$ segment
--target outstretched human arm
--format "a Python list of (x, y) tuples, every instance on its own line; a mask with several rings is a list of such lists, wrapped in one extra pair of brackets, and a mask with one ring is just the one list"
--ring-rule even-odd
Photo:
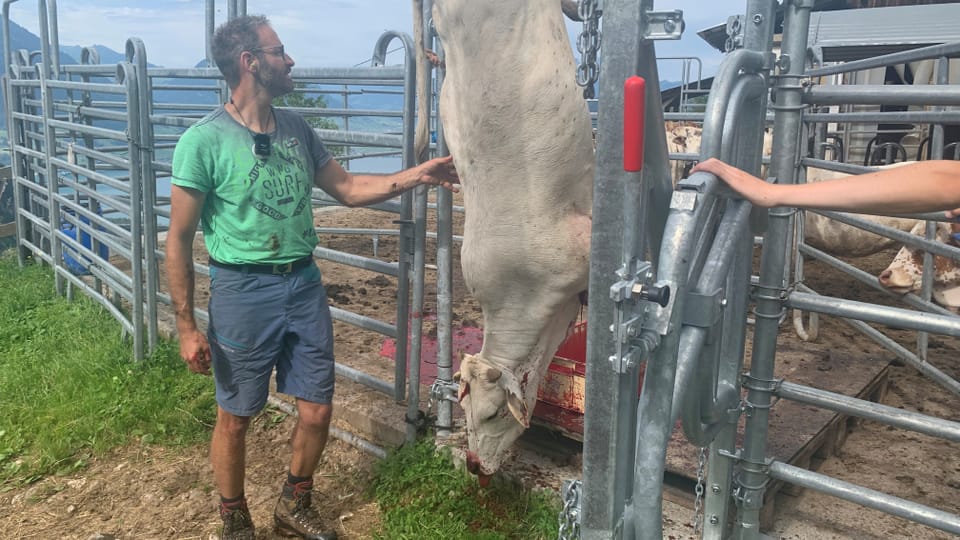
[(346, 206), (353, 207), (370, 205), (385, 201), (419, 185), (437, 185), (455, 192), (458, 191), (459, 179), (451, 157), (447, 156), (430, 160), (411, 168), (388, 175), (355, 175), (347, 171), (334, 159), (329, 160), (327, 164), (316, 172), (314, 184)]
[(717, 159), (711, 158), (695, 166), (691, 172), (708, 172), (717, 176), (754, 205), (764, 207), (784, 206), (870, 213), (913, 213), (960, 209), (960, 162), (943, 160), (922, 161), (901, 167), (808, 184), (787, 185), (771, 184)]
[(194, 316), (194, 297), (195, 277), (193, 261), (193, 243), (204, 200), (205, 194), (197, 190), (174, 185), (171, 188), (171, 211), (166, 248), (166, 269), (171, 302), (175, 312), (177, 328), (180, 344), (180, 355), (191, 371), (202, 374), (210, 374), (210, 360), (209, 345), (205, 336), (198, 330)]

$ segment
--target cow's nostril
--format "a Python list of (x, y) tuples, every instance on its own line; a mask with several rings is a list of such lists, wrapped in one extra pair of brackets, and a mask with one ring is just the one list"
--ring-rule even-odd
[(890, 278), (892, 275), (892, 271), (888, 269), (881, 272), (881, 273), (878, 278), (878, 279), (880, 283), (885, 285), (889, 283)]

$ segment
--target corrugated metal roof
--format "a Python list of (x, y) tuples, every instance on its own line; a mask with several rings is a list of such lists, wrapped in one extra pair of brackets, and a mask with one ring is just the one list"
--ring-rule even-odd
[(811, 14), (808, 45), (818, 60), (824, 62), (849, 61), (936, 44), (960, 41), (960, 3), (947, 4), (919, 5), (818, 12)]
[[(817, 11), (811, 14), (808, 44), (819, 62), (850, 61), (930, 45), (960, 41), (960, 3), (950, 3), (823, 11)], [(703, 39), (722, 52), (726, 38), (726, 24), (721, 24), (697, 32)]]

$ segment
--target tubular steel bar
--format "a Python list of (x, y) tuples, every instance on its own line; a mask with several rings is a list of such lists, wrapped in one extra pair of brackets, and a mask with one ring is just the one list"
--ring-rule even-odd
[[(414, 213), (414, 195), (408, 192), (401, 195), (400, 228), (400, 246), (397, 303), (397, 327), (394, 379), (394, 399), (398, 401), (408, 398), (408, 418), (415, 415), (415, 408), (419, 406), (419, 370), (420, 364), (419, 349), (411, 363), (408, 354), (409, 331), (418, 340), (422, 327), (422, 320), (411, 328), (409, 324), (410, 310), (410, 288), (413, 284), (411, 272), (417, 272), (412, 252), (418, 247)], [(405, 53), (405, 63), (402, 69), (404, 100), (402, 163), (403, 168), (415, 166), (414, 139), (416, 65), (413, 59), (414, 43), (409, 35), (386, 31), (378, 40), (373, 51), (373, 65), (382, 66), (388, 50), (388, 45), (395, 39), (399, 39), (403, 45)], [(409, 386), (410, 396), (406, 394), (408, 363), (410, 374)]]
[[(430, 397), (437, 400), (437, 416), (436, 425), (438, 438), (451, 436), (453, 424), (453, 404), (458, 396), (454, 390), (453, 371), (453, 332), (452, 328), (453, 310), (453, 247), (455, 241), (462, 242), (462, 238), (456, 237), (453, 233), (453, 194), (444, 189), (438, 189), (436, 208), (437, 215), (436, 246), (437, 328), (437, 381), (439, 393)], [(444, 57), (443, 47), (430, 24), (433, 0), (427, 0), (423, 2), (425, 28), (423, 34), (427, 45), (438, 54), (442, 61)], [(441, 123), (436, 116), (436, 100), (431, 100), (434, 126), (437, 134), (437, 155), (449, 155)], [(435, 70), (435, 87), (438, 91), (443, 86), (444, 70)]]
[(860, 104), (869, 105), (953, 105), (960, 102), (960, 87), (953, 85), (916, 86), (896, 85), (852, 85), (848, 86), (838, 85), (815, 85), (807, 88), (803, 96), (804, 103), (822, 105)]
[(863, 70), (922, 60), (938, 58), (943, 56), (950, 57), (957, 57), (960, 53), (960, 42), (934, 45), (875, 57), (807, 70), (804, 75), (808, 77), (817, 77)]
[(153, 127), (150, 123), (153, 99), (149, 76), (147, 74), (147, 56), (145, 44), (139, 38), (129, 38), (126, 44), (126, 60), (132, 64), (136, 74), (139, 106), (137, 110), (138, 115), (139, 133), (140, 171), (142, 202), (145, 284), (147, 343), (147, 350), (152, 351), (158, 346), (159, 341), (157, 293), (159, 289), (159, 278), (156, 206), (156, 172), (153, 166), (155, 147), (153, 133)]
[(955, 534), (960, 534), (960, 516), (952, 514), (880, 492), (780, 462), (774, 461), (768, 467), (771, 478), (784, 481), (799, 486), (816, 490), (870, 508), (880, 510), (886, 513), (904, 518)]
[(794, 292), (785, 300), (786, 307), (808, 311), (815, 311), (821, 313), (883, 324), (888, 326), (913, 330), (927, 330), (954, 337), (960, 337), (960, 318), (953, 316), (945, 316), (886, 306), (799, 292)]
[(780, 381), (774, 392), (777, 396), (799, 402), (818, 406), (829, 410), (880, 422), (892, 426), (925, 434), (955, 442), (960, 442), (960, 423), (939, 419), (893, 407), (789, 382)]

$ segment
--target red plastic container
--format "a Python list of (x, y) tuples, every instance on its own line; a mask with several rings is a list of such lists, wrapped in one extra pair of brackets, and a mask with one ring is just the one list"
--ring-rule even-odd
[[(586, 347), (587, 335), (587, 322), (584, 320), (576, 324), (571, 332), (559, 347), (538, 389), (538, 397), (534, 412), (534, 421), (551, 429), (555, 429), (576, 440), (582, 440), (585, 394)], [(640, 368), (640, 379), (642, 383), (645, 364)]]

